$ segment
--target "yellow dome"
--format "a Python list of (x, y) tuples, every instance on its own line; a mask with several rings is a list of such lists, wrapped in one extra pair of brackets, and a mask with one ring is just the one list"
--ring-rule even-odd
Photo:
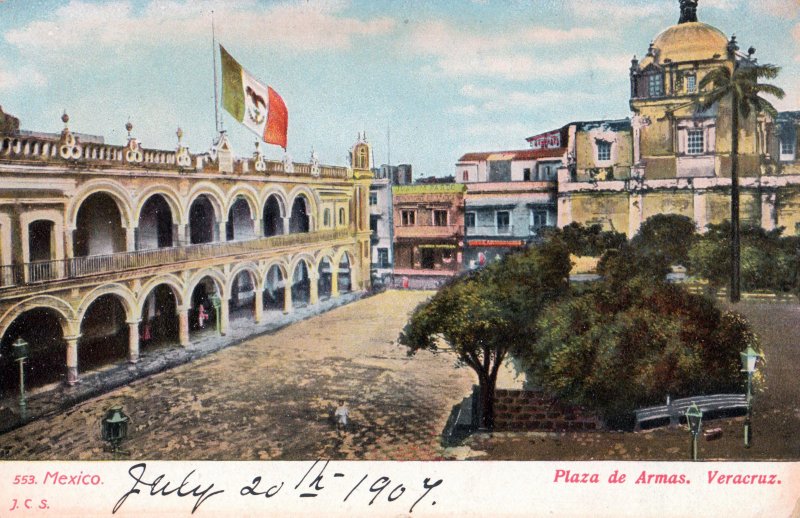
[(657, 36), (653, 43), (653, 47), (657, 50), (657, 62), (662, 64), (667, 60), (674, 62), (683, 62), (727, 57), (728, 38), (717, 28), (701, 22), (687, 22), (670, 27)]

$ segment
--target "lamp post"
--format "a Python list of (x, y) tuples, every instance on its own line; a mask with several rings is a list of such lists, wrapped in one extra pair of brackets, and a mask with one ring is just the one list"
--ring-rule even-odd
[(697, 438), (700, 432), (702, 420), (702, 412), (694, 402), (690, 406), (686, 411), (686, 417), (692, 436), (692, 460), (697, 461)]
[(743, 367), (742, 371), (747, 373), (747, 412), (744, 427), (744, 444), (745, 448), (751, 447), (752, 431), (751, 417), (752, 399), (752, 376), (756, 369), (757, 360), (763, 356), (750, 346), (746, 350), (740, 353)]
[(19, 363), (20, 387), (19, 402), (20, 414), (23, 421), (27, 419), (27, 404), (24, 383), (24, 363), (29, 354), (29, 344), (23, 339), (20, 336), (12, 345), (13, 359)]
[(216, 329), (218, 334), (221, 334), (220, 327), (220, 311), (222, 300), (216, 292), (210, 296), (210, 300), (215, 311), (216, 323)]
[(103, 440), (108, 442), (114, 459), (120, 454), (128, 455), (131, 453), (119, 449), (120, 443), (126, 439), (128, 431), (129, 417), (124, 413), (121, 405), (115, 405), (110, 408), (101, 422), (101, 432)]

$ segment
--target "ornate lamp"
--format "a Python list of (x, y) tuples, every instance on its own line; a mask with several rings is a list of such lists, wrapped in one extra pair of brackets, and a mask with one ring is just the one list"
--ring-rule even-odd
[(697, 438), (700, 432), (702, 423), (702, 412), (697, 405), (693, 402), (686, 412), (686, 417), (692, 436), (692, 460), (697, 460)]
[(129, 452), (123, 451), (119, 449), (119, 444), (127, 438), (128, 432), (129, 417), (124, 413), (121, 405), (115, 405), (110, 408), (101, 422), (101, 432), (103, 440), (109, 443), (112, 452), (115, 458), (119, 454), (129, 455)]
[(744, 445), (747, 449), (751, 446), (752, 432), (751, 416), (752, 400), (752, 378), (757, 366), (757, 360), (764, 357), (749, 345), (746, 350), (740, 353), (743, 368), (742, 371), (747, 373), (747, 413), (744, 425)]

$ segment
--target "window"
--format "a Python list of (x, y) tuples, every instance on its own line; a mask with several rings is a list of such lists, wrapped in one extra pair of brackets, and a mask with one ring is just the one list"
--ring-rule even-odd
[(446, 210), (433, 210), (433, 226), (447, 226), (448, 218), (448, 214)]
[(411, 226), (415, 225), (415, 211), (411, 210), (402, 210), (401, 213), (401, 221), (403, 226)]
[(390, 266), (389, 261), (389, 256), (387, 248), (377, 248), (378, 262), (378, 267), (386, 268)]
[(324, 209), (323, 220), (323, 224), (326, 228), (327, 227), (331, 225), (331, 213), (330, 209), (326, 208), (327, 209)]
[(694, 74), (690, 74), (686, 76), (686, 93), (697, 93), (697, 88), (696, 75)]
[(369, 197), (369, 205), (377, 205), (378, 203), (378, 197), (377, 193), (373, 192), (370, 192)]
[(547, 210), (535, 210), (531, 209), (531, 218), (530, 223), (532, 228), (538, 228), (543, 227), (547, 225)]
[(785, 155), (794, 155), (795, 151), (795, 142), (796, 136), (790, 132), (786, 132), (781, 135), (780, 148), (780, 154)]
[(597, 140), (597, 161), (611, 161), (611, 142), (601, 140)]
[(663, 84), (663, 79), (661, 73), (654, 73), (647, 76), (648, 78), (648, 93), (649, 97), (659, 97), (664, 95)]
[(476, 213), (474, 212), (466, 212), (465, 215), (465, 226), (468, 228), (474, 228), (476, 225)]
[(380, 217), (375, 215), (371, 215), (370, 218), (370, 229), (372, 234), (374, 238), (377, 238), (378, 230), (378, 224)]
[(531, 169), (529, 168), (524, 168), (523, 171), (523, 181), (530, 181), (532, 180), (531, 175)]
[(344, 208), (340, 208), (339, 211), (339, 223), (340, 225), (344, 225), (345, 223), (345, 212)]
[(463, 170), (462, 173), (462, 181), (464, 182), (468, 182), (469, 180), (469, 174), (468, 170)]
[(704, 151), (704, 129), (690, 129), (687, 133), (687, 154), (694, 155), (702, 154)]
[(496, 227), (497, 233), (508, 233), (510, 230), (510, 211), (497, 211), (496, 214)]

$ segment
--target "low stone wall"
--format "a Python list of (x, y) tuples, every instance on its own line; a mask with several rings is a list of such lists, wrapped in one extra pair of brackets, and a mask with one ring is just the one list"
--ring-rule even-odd
[(598, 430), (602, 428), (602, 422), (594, 413), (575, 407), (560, 404), (543, 396), (541, 392), (516, 390), (496, 389), (495, 394), (495, 431), (587, 431)]

